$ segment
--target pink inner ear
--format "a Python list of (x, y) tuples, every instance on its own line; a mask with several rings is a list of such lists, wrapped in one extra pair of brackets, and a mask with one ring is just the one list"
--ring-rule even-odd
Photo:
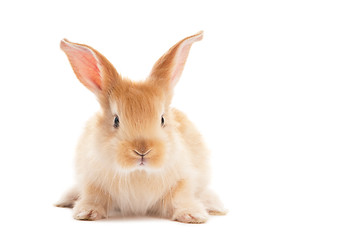
[(76, 61), (79, 61), (78, 68), (79, 73), (84, 79), (84, 80), (83, 84), (87, 85), (87, 84), (92, 85), (94, 86), (88, 86), (86, 87), (91, 87), (96, 86), (100, 91), (101, 89), (101, 80), (100, 71), (98, 67), (98, 63), (93, 53), (88, 50), (78, 51), (78, 57)]
[(73, 44), (68, 42), (62, 41), (61, 47), (67, 55), (75, 73), (80, 81), (89, 89), (94, 92), (98, 91), (102, 89), (101, 84), (101, 73), (99, 67), (98, 61), (95, 55), (91, 50), (86, 47), (78, 45)]
[(186, 44), (188, 45), (180, 46), (180, 48), (178, 51), (174, 61), (175, 61), (174, 66), (173, 72), (171, 76), (171, 87), (174, 87), (178, 81), (182, 73), (188, 56), (191, 45), (192, 44)]

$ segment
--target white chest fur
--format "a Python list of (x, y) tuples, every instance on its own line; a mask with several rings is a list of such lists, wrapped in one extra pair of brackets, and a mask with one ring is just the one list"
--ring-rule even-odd
[(155, 205), (160, 202), (165, 195), (170, 192), (172, 187), (176, 184), (176, 179), (172, 176), (149, 173), (145, 171), (137, 171), (123, 175), (119, 175), (115, 177), (114, 182), (109, 185), (112, 199), (112, 204), (115, 209), (119, 210), (122, 215), (144, 215)]

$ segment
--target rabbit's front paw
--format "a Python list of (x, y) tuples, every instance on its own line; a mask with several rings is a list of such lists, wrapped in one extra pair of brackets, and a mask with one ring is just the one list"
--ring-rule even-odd
[(173, 220), (185, 223), (192, 223), (197, 224), (204, 223), (208, 220), (208, 216), (207, 212), (203, 211), (190, 211), (184, 210), (186, 211), (181, 211), (175, 214), (174, 213)]
[(74, 213), (73, 215), (74, 219), (81, 220), (89, 220), (87, 221), (99, 220), (105, 218), (105, 211), (98, 207), (89, 205), (85, 206), (79, 206), (79, 205), (74, 208)]

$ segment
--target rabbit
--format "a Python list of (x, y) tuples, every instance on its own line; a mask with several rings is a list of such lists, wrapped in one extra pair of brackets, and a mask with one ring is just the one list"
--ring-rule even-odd
[(179, 80), (191, 47), (193, 43), (203, 38), (203, 31), (180, 41), (167, 51), (154, 65), (149, 76), (143, 81), (134, 82), (120, 75), (106, 58), (90, 46), (71, 42), (66, 39), (62, 40), (60, 46), (67, 56), (76, 76), (85, 87), (95, 94), (101, 108), (87, 123), (76, 150), (76, 184), (55, 206), (73, 208), (73, 217), (78, 220), (96, 220), (108, 218), (110, 212), (120, 212), (121, 216), (137, 215), (146, 216), (155, 216), (185, 223), (205, 223), (210, 215), (223, 215), (227, 212), (216, 194), (208, 188), (209, 178), (208, 150), (205, 145), (201, 135), (184, 113), (170, 106), (174, 88)]

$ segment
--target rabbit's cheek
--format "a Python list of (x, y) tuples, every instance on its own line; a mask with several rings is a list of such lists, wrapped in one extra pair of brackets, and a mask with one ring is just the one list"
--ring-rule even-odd
[(121, 168), (127, 169), (135, 167), (138, 158), (133, 154), (132, 147), (130, 143), (126, 141), (123, 141), (119, 143), (117, 150), (117, 157), (116, 159)]
[(149, 152), (146, 157), (146, 160), (150, 167), (155, 168), (159, 168), (163, 167), (164, 163), (165, 148), (163, 143), (161, 142), (153, 142), (152, 151)]

